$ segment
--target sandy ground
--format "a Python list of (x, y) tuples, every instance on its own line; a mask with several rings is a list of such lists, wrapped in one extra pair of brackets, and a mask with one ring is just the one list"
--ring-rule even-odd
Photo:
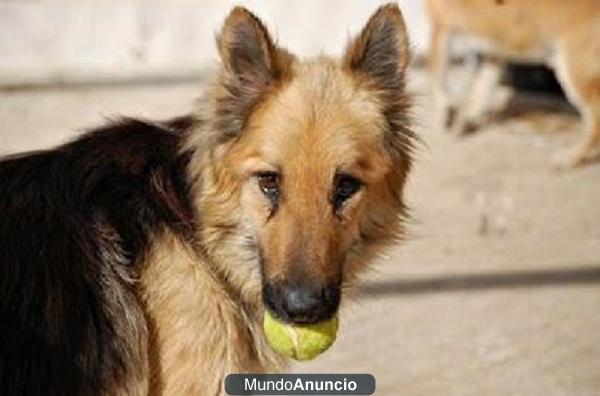
[[(415, 116), (418, 132), (426, 144), (421, 149), (406, 192), (414, 217), (409, 224), (409, 238), (378, 263), (355, 302), (345, 303), (339, 340), (331, 350), (313, 362), (294, 366), (298, 372), (369, 372), (377, 378), (377, 395), (600, 395), (600, 164), (564, 173), (551, 172), (547, 161), (555, 152), (566, 148), (580, 136), (577, 115), (563, 105), (548, 111), (499, 121), (472, 137), (458, 138), (430, 129), (427, 97), (422, 93), (423, 77), (415, 72), (412, 89), (417, 93)], [(190, 84), (88, 88), (0, 93), (0, 152), (5, 153), (51, 146), (77, 134), (84, 127), (100, 123), (104, 117), (125, 114), (155, 118), (179, 114), (188, 110), (201, 89), (199, 83)]]

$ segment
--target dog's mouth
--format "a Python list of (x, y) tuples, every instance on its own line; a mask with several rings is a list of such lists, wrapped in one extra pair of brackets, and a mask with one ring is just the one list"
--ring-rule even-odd
[(263, 300), (266, 307), (275, 317), (284, 322), (292, 324), (305, 325), (319, 323), (331, 319), (336, 313), (339, 307), (341, 297), (340, 284), (334, 284), (323, 287), (307, 284), (300, 284), (288, 283), (279, 282), (281, 283), (266, 284), (263, 288)]

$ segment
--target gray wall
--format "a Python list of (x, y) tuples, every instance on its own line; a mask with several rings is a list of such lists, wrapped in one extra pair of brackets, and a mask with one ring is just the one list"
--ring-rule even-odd
[[(0, 7), (0, 85), (39, 83), (82, 80), (87, 81), (120, 80), (196, 75), (206, 69), (215, 60), (214, 37), (227, 13), (234, 4), (243, 4), (262, 17), (281, 43), (301, 55), (310, 55), (322, 52), (329, 54), (339, 53), (350, 35), (357, 32), (373, 10), (386, 1), (380, 0), (244, 0), (240, 1), (218, 0), (87, 0), (32, 0), (26, 1), (2, 0)], [(415, 51), (420, 52), (427, 46), (428, 28), (422, 0), (405, 0), (400, 2), (408, 23)]]

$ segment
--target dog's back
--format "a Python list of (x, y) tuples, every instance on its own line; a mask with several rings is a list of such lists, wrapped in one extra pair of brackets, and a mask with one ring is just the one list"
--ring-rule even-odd
[(429, 0), (428, 4), (434, 29), (451, 30), (479, 38), (480, 44), (488, 50), (521, 59), (525, 58), (542, 59), (553, 50), (557, 40), (582, 29), (595, 30), (600, 19), (600, 4), (595, 0), (576, 0), (572, 1), (552, 0), (484, 0)]
[[(185, 186), (181, 183), (184, 159), (178, 156), (179, 136), (170, 128), (133, 120), (124, 120), (91, 133), (83, 138), (54, 150), (3, 159), (0, 163), (0, 326), (0, 388), (3, 394), (94, 394), (120, 391), (131, 395), (139, 385), (131, 382), (132, 378), (141, 378), (147, 364), (145, 353), (146, 324), (131, 285), (136, 273), (135, 260), (155, 228), (161, 225), (185, 227)], [(186, 119), (175, 120), (171, 127), (185, 127)]]

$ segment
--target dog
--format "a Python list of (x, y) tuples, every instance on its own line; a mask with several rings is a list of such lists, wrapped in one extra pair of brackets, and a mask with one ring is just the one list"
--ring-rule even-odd
[[(427, 0), (432, 26), (431, 44), (429, 58), (438, 127), (447, 127), (455, 119), (452, 130), (461, 134), (478, 129), (484, 121), (495, 88), (499, 82), (505, 62), (509, 60), (524, 62), (544, 63), (553, 68), (562, 87), (571, 103), (576, 106), (584, 120), (585, 134), (579, 143), (567, 152), (559, 154), (553, 161), (558, 168), (572, 168), (596, 158), (600, 152), (600, 39), (600, 3), (596, 0), (576, 0), (572, 1), (550, 0), (544, 1), (524, 0)], [(473, 79), (469, 93), (463, 103), (458, 105), (455, 117), (447, 92), (447, 72), (449, 61), (449, 41), (456, 35), (466, 36), (484, 57)]]
[(405, 73), (409, 58), (408, 37), (400, 9), (392, 4), (379, 7), (339, 60), (323, 56), (302, 61), (275, 43), (261, 21), (245, 8), (235, 7), (226, 19), (217, 41), (221, 65), (193, 114), (161, 122), (123, 118), (92, 131), (58, 148), (4, 158), (0, 163), (0, 389), (6, 395), (223, 395), (223, 378), (230, 373), (260, 373), (284, 370), (287, 364), (265, 342), (261, 321), (266, 308), (286, 323), (306, 324), (324, 321), (337, 313), (342, 295), (375, 256), (403, 236), (407, 211), (402, 197), (416, 137), (410, 128), (409, 99), (405, 91)]

